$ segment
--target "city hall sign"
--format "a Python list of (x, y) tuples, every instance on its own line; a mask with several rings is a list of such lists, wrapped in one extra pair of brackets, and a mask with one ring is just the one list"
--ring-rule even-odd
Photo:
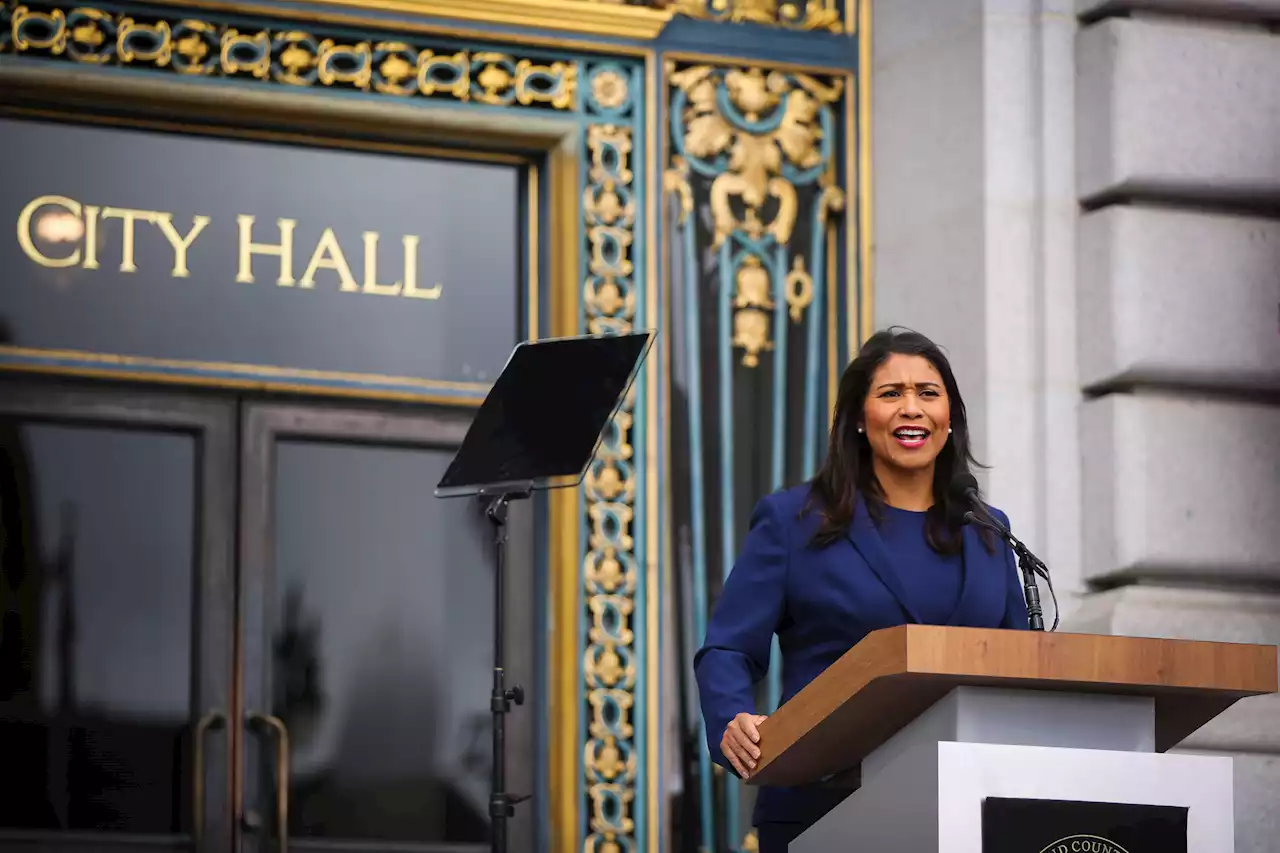
[(105, 126), (74, 120), (50, 121), (0, 116), (0, 137), (5, 139), (6, 180), (0, 185), (0, 236), (0, 367), (135, 379), (407, 398), (477, 405), (516, 344), (538, 271), (526, 161), (485, 159), (483, 153), (425, 149), (392, 153), (313, 140), (179, 134), (138, 126)]
[[(138, 273), (136, 244), (140, 227), (151, 227), (164, 237), (172, 253), (168, 273), (172, 278), (190, 278), (191, 272), (188, 262), (190, 250), (213, 220), (205, 215), (186, 216), (191, 225), (178, 228), (173, 212), (88, 204), (59, 195), (43, 195), (26, 204), (17, 220), (17, 240), (24, 254), (39, 266), (52, 269), (75, 267), (96, 271), (101, 265), (100, 223), (118, 221), (118, 268), (120, 273)], [(399, 238), (402, 249), (402, 277), (391, 283), (379, 283), (379, 248), (382, 238), (377, 231), (364, 231), (360, 236), (360, 280), (353, 273), (349, 257), (333, 227), (324, 227), (313, 249), (305, 255), (308, 259), (300, 278), (295, 277), (297, 253), (295, 238), (297, 219), (278, 218), (273, 242), (255, 240), (256, 216), (242, 213), (236, 216), (238, 239), (232, 250), (237, 258), (236, 283), (255, 284), (254, 256), (273, 257), (277, 263), (276, 286), (315, 289), (319, 273), (329, 270), (340, 292), (437, 300), (444, 285), (418, 286), (419, 235), (404, 235)], [(55, 257), (37, 244), (61, 245), (67, 251)]]

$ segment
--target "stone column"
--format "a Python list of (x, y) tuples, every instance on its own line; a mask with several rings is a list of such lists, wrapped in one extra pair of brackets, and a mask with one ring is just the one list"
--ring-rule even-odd
[[(1077, 173), (1080, 202), (1077, 313), (1082, 391), (1083, 577), (1093, 589), (1069, 623), (1071, 630), (1240, 642), (1280, 643), (1280, 37), (1269, 24), (1280, 20), (1277, 0), (1080, 1), (1083, 28), (1078, 36)], [(1238, 853), (1272, 853), (1280, 832), (1280, 700), (1268, 697), (1245, 701), (1184, 743), (1187, 750), (1235, 754)]]
[[(950, 350), (969, 405), (989, 500), (1009, 513), (1019, 535), (1052, 567), (1063, 611), (1062, 630), (1280, 644), (1280, 34), (1280, 0), (878, 0), (874, 14), (873, 134), (876, 325), (905, 324), (931, 335)], [(1183, 745), (1186, 749), (1235, 755), (1238, 853), (1274, 853), (1280, 822), (1280, 701), (1265, 698), (1243, 702)]]

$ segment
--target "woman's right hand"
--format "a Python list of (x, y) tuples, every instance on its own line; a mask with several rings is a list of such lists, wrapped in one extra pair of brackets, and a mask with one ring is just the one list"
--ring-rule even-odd
[(760, 754), (758, 725), (765, 720), (768, 716), (746, 713), (740, 713), (733, 718), (726, 728), (721, 741), (721, 751), (742, 778), (747, 778), (754, 769)]

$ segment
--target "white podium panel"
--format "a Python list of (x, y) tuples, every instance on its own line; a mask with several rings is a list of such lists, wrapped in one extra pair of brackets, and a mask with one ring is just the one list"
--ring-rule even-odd
[(862, 787), (789, 846), (792, 853), (983, 853), (982, 806), (986, 798), (1003, 798), (1184, 807), (1187, 811), (1187, 853), (1230, 853), (1234, 844), (1232, 761), (1227, 757), (1153, 753), (1151, 704), (1128, 697), (958, 688), (864, 760)]

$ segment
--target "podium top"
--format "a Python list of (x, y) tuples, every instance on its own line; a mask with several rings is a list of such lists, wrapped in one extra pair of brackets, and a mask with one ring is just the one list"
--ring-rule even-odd
[(760, 725), (760, 759), (748, 785), (805, 785), (858, 766), (862, 759), (957, 686), (977, 686), (1149, 696), (1155, 699), (1156, 750), (1169, 750), (1241, 698), (1277, 692), (1277, 647), (1268, 646), (1080, 634), (908, 625), (872, 632)]

